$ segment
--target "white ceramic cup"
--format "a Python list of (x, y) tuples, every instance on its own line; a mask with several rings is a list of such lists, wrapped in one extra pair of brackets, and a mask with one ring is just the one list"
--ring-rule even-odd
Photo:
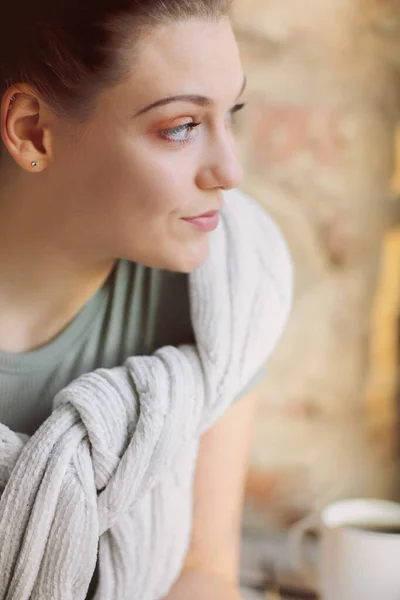
[[(400, 504), (375, 499), (353, 499), (336, 502), (328, 506), (318, 514), (307, 517), (294, 526), (289, 534), (289, 554), (294, 568), (321, 594), (322, 600), (400, 600), (400, 534), (383, 532), (373, 530), (387, 527), (400, 530)], [(313, 564), (305, 550), (306, 535), (313, 532), (319, 535), (317, 564)]]

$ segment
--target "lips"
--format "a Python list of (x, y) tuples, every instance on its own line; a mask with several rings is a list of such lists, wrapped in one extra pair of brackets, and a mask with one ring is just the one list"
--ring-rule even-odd
[(214, 211), (210, 211), (201, 215), (190, 218), (183, 218), (182, 220), (194, 227), (200, 230), (207, 232), (213, 231), (218, 225), (219, 221), (219, 217), (220, 211), (215, 209)]

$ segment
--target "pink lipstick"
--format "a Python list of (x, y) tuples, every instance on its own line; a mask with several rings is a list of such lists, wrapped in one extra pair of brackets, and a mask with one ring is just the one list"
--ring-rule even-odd
[(218, 225), (219, 221), (219, 211), (215, 210), (192, 218), (185, 218), (181, 219), (200, 230), (206, 232), (210, 232), (216, 229)]

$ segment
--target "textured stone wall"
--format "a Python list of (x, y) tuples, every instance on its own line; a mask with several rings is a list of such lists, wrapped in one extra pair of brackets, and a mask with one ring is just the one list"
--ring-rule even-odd
[(395, 472), (390, 420), (382, 420), (378, 430), (371, 427), (366, 400), (371, 342), (371, 318), (380, 274), (382, 241), (398, 210), (389, 186), (394, 168), (394, 133), (398, 116), (398, 76), (396, 60), (400, 44), (397, 2), (379, 0), (236, 0), (234, 21), (249, 82), (247, 96), (249, 108), (239, 127), (240, 146), (247, 175), (244, 188), (256, 197), (278, 221), (290, 245), (296, 268), (296, 288), (294, 308), (286, 332), (268, 368), (260, 414), (256, 429), (248, 487), (249, 521), (256, 518), (276, 527), (290, 522), (312, 508), (336, 497), (355, 495), (390, 496)]

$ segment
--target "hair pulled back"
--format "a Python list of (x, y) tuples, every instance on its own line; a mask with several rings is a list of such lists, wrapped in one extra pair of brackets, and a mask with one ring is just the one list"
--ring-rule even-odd
[(0, 98), (11, 85), (24, 83), (32, 86), (37, 92), (53, 109), (62, 114), (72, 114), (79, 118), (85, 116), (101, 90), (118, 82), (129, 70), (132, 65), (132, 50), (141, 33), (157, 25), (197, 18), (216, 20), (229, 12), (230, 0), (34, 0), (10, 0), (2, 15), (0, 26)]

